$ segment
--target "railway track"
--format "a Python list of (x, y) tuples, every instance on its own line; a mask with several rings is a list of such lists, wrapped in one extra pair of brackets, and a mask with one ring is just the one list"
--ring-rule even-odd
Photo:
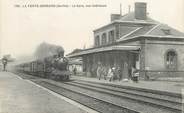
[(181, 113), (182, 111), (182, 102), (181, 95), (177, 94), (164, 92), (162, 91), (146, 90), (146, 89), (130, 87), (103, 83), (93, 82), (88, 81), (78, 80), (67, 82), (61, 83), (63, 82), (57, 82), (52, 80), (40, 79), (41, 80), (36, 79), (32, 79), (32, 81), (55, 92), (71, 99), (80, 103), (101, 113)]
[(97, 98), (83, 93), (74, 91), (70, 89), (53, 84), (48, 82), (42, 81), (43, 82), (38, 82), (36, 83), (49, 89), (50, 89), (50, 90), (62, 95), (71, 99), (80, 103), (81, 104), (82, 104), (99, 112), (100, 113), (140, 113), (136, 111), (125, 107), (123, 107), (119, 105), (114, 104), (110, 102)]
[(145, 97), (158, 100), (166, 101), (178, 104), (181, 104), (182, 103), (181, 98), (183, 97), (179, 96), (173, 95), (175, 96), (173, 96), (168, 93), (170, 92), (168, 92), (165, 94), (157, 92), (156, 93), (153, 91), (150, 92), (150, 90), (146, 90), (146, 89), (143, 90), (139, 88), (135, 89), (133, 88), (132, 90), (132, 87), (130, 88), (122, 86), (115, 85), (111, 84), (103, 84), (94, 82), (78, 81), (73, 81), (75, 82), (71, 82), (73, 83), (89, 86), (95, 87), (97, 88), (101, 88), (117, 92), (119, 92), (127, 94), (134, 95), (138, 96)]
[(130, 90), (119, 88), (118, 88), (111, 86), (107, 86), (100, 84), (91, 83), (82, 81), (76, 81), (72, 82), (66, 83), (77, 87), (79, 87), (90, 90), (94, 90), (94, 91), (102, 93), (111, 95), (124, 99), (128, 99), (139, 102), (139, 103), (146, 104), (150, 104), (148, 105), (153, 106), (159, 109), (159, 108), (166, 109), (170, 111), (172, 111), (178, 113), (182, 112), (182, 99), (178, 97), (160, 94), (158, 94), (158, 91), (156, 94), (148, 92), (143, 92), (134, 90)]
[(171, 100), (168, 100), (170, 101), (158, 99), (154, 100), (153, 98), (149, 99), (151, 98), (133, 94), (124, 94), (116, 89), (111, 87), (109, 88), (111, 89), (105, 89), (105, 87), (101, 85), (101, 88), (97, 85), (89, 83), (84, 84), (84, 83), (78, 81), (61, 83), (56, 82), (52, 81), (42, 81), (37, 84), (39, 84), (55, 92), (72, 99), (86, 106), (98, 111), (102, 113), (181, 113), (180, 104), (179, 102), (178, 104), (176, 99), (172, 104)]
[(115, 84), (110, 84), (98, 82), (87, 81), (81, 80), (75, 80), (77, 81), (87, 83), (85, 82), (89, 83), (102, 85), (109, 86), (115, 88), (113, 87), (118, 88), (125, 89), (138, 91), (142, 92), (155, 94), (167, 96), (171, 97), (182, 98), (182, 95), (177, 93), (167, 92), (163, 91), (159, 91), (150, 89), (149, 90), (144, 88), (140, 88), (128, 86), (124, 86)]

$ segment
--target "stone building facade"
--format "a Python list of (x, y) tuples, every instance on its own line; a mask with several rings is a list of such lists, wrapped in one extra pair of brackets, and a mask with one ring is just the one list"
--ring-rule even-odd
[(83, 69), (88, 75), (92, 76), (96, 76), (96, 70), (99, 63), (108, 69), (108, 68), (113, 66), (121, 68), (121, 78), (127, 78), (127, 75), (123, 74), (128, 70), (129, 71), (132, 67), (136, 67), (140, 73), (140, 77), (146, 79), (150, 78), (167, 77), (171, 77), (180, 76), (184, 77), (184, 33), (181, 32), (167, 25), (154, 20), (147, 16), (147, 3), (137, 2), (135, 5), (135, 11), (124, 15), (116, 14), (112, 14), (110, 23), (97, 29), (93, 31), (94, 33), (94, 47), (86, 49), (80, 52), (68, 55), (68, 57), (82, 57), (83, 61)]

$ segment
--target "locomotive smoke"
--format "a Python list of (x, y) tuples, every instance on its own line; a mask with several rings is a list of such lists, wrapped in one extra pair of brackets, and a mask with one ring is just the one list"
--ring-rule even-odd
[(37, 48), (34, 55), (35, 55), (36, 59), (41, 59), (51, 56), (59, 54), (63, 56), (64, 54), (64, 50), (62, 46), (61, 46), (50, 44), (44, 42), (40, 44)]

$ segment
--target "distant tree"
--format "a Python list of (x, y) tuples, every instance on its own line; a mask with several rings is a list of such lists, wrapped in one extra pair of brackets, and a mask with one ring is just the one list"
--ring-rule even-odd
[(13, 57), (9, 54), (5, 54), (7, 55), (3, 55), (3, 59), (7, 59), (7, 62), (11, 62), (15, 61), (15, 58), (11, 58)]

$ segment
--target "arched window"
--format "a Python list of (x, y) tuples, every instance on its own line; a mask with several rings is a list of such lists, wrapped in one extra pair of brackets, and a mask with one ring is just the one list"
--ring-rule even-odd
[(95, 46), (99, 46), (100, 44), (100, 38), (101, 37), (97, 36), (95, 38)]
[(168, 52), (167, 50), (165, 57), (166, 63), (166, 67), (169, 69), (176, 70), (177, 68), (177, 53), (173, 50), (169, 50)]
[(114, 30), (113, 30), (108, 33), (109, 43), (111, 43), (115, 41), (114, 37), (115, 39)]
[(107, 37), (106, 33), (103, 33), (102, 36), (102, 45), (105, 45), (107, 42)]

